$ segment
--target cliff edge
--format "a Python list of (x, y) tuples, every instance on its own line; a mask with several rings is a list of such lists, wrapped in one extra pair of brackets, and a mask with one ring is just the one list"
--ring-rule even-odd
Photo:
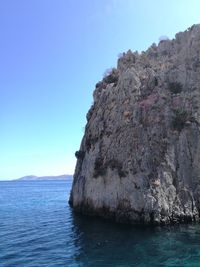
[(79, 151), (76, 152), (77, 162), (70, 199), (71, 206), (77, 211), (87, 214), (110, 218), (120, 222), (152, 224), (165, 224), (178, 222), (199, 221), (200, 207), (200, 25), (194, 25), (184, 32), (177, 33), (174, 40), (163, 40), (157, 45), (153, 44), (146, 52), (138, 53), (129, 51), (123, 54), (118, 60), (117, 68), (112, 70), (97, 84), (93, 94), (94, 102), (87, 115), (87, 123)]

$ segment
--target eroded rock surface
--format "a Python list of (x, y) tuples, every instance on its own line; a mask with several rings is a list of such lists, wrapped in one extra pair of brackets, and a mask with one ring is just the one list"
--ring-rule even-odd
[(74, 209), (83, 213), (105, 217), (110, 217), (119, 222), (164, 224), (176, 222), (193, 221), (199, 221), (200, 203), (200, 25), (195, 25), (184, 32), (178, 33), (174, 39), (161, 41), (157, 47), (154, 43), (147, 51), (140, 54), (129, 51), (123, 54), (118, 61), (117, 69), (113, 69), (104, 79), (97, 84), (94, 93), (94, 103), (87, 115), (87, 123), (84, 136), (79, 151), (76, 152), (77, 162), (70, 199), (70, 203)]

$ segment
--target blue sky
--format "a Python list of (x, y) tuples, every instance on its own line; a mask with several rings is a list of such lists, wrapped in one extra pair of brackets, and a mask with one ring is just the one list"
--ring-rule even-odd
[(118, 54), (129, 49), (141, 51), (147, 49), (153, 42), (157, 43), (160, 36), (165, 35), (172, 39), (176, 32), (185, 30), (193, 24), (200, 22), (200, 0), (170, 0), (166, 1), (156, 0), (44, 0), (1, 0), (0, 5), (0, 123), (1, 127), (0, 136), (0, 179), (11, 179), (31, 174), (40, 175), (56, 175), (65, 173), (73, 174), (75, 163), (74, 151), (78, 150), (84, 131), (86, 121), (85, 116), (92, 103), (92, 95), (96, 82), (101, 79), (106, 69), (116, 66)]

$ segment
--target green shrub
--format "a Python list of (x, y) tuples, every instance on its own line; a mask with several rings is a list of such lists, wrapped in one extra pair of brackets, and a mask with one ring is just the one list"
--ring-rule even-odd
[(84, 156), (85, 156), (85, 152), (80, 150), (78, 151), (76, 151), (75, 154), (76, 158), (79, 159), (83, 160)]
[(104, 82), (108, 84), (110, 83), (114, 83), (116, 85), (118, 81), (119, 77), (119, 75), (117, 69), (113, 68), (114, 69), (109, 69), (105, 72), (104, 76), (103, 81)]
[(118, 77), (112, 74), (108, 75), (108, 76), (104, 78), (104, 81), (107, 83), (117, 83), (118, 81)]
[(110, 170), (114, 170), (116, 169), (118, 173), (119, 177), (125, 177), (127, 174), (127, 172), (123, 170), (123, 168), (122, 163), (114, 159), (110, 160), (106, 162), (103, 162), (103, 159), (101, 157), (97, 157), (99, 158), (96, 158), (94, 166), (94, 173), (93, 175), (96, 179), (98, 176), (102, 176), (106, 174), (108, 168), (112, 169)]
[(181, 131), (185, 126), (186, 122), (190, 117), (189, 113), (185, 110), (182, 109), (179, 109), (174, 111), (175, 113), (175, 115), (172, 122), (173, 128), (179, 131)]
[(90, 133), (89, 137), (88, 135), (85, 142), (86, 149), (88, 152), (91, 148), (93, 144), (94, 145), (98, 140), (98, 137), (92, 137)]
[(158, 86), (158, 81), (157, 77), (154, 77), (154, 80), (155, 86)]
[(127, 173), (127, 172), (123, 170), (123, 166), (122, 163), (115, 159), (110, 160), (107, 164), (107, 166), (111, 168), (111, 170), (117, 169), (117, 170), (119, 177), (125, 177)]
[(118, 163), (120, 162), (116, 161), (118, 160), (112, 159), (111, 160), (107, 162), (108, 168), (109, 166), (111, 170), (112, 170), (116, 169), (120, 167), (121, 169), (121, 164)]
[(182, 84), (178, 82), (170, 82), (168, 86), (169, 89), (171, 93), (176, 94), (178, 94), (182, 92), (183, 88)]
[(97, 157), (99, 158), (96, 158), (94, 166), (94, 173), (93, 175), (96, 179), (98, 176), (102, 176), (106, 174), (106, 167), (103, 163), (103, 159), (101, 157)]
[(118, 169), (118, 170), (119, 177), (123, 178), (121, 177), (126, 177), (127, 173), (127, 172), (122, 169)]

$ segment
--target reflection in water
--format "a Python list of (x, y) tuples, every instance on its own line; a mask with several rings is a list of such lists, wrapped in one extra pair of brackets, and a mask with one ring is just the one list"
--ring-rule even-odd
[(78, 254), (75, 255), (75, 259), (79, 266), (95, 266), (99, 267), (106, 266), (149, 266), (200, 266), (200, 248), (199, 244), (200, 240), (200, 225), (171, 226), (171, 227), (142, 228), (125, 225), (116, 224), (94, 218), (82, 216), (72, 213), (73, 218), (74, 230), (77, 236), (76, 241), (76, 247), (78, 247)]

